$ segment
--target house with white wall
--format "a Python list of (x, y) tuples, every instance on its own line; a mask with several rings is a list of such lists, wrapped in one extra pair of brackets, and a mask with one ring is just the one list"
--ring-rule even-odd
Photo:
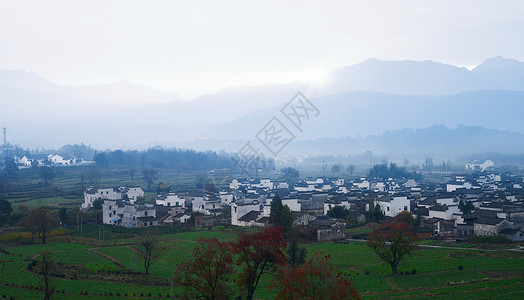
[(394, 217), (399, 213), (403, 211), (407, 211), (410, 212), (410, 202), (407, 196), (393, 196), (388, 194), (374, 201), (374, 204), (379, 206), (381, 210), (385, 216)]

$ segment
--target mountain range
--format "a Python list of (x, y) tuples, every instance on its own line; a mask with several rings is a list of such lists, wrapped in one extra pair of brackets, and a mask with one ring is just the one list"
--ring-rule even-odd
[[(274, 116), (283, 118), (279, 109), (299, 91), (303, 92), (320, 111), (319, 117), (307, 121), (301, 131), (295, 132), (298, 140), (287, 149), (297, 154), (324, 154), (339, 147), (315, 147), (310, 141), (323, 139), (347, 141), (338, 152), (359, 153), (369, 149), (383, 154), (410, 144), (413, 152), (426, 152), (427, 145), (445, 145), (452, 149), (451, 141), (462, 145), (466, 141), (475, 147), (460, 147), (460, 151), (439, 148), (441, 153), (465, 154), (469, 149), (513, 153), (522, 152), (524, 124), (521, 120), (524, 110), (524, 63), (496, 56), (487, 60), (472, 70), (430, 61), (382, 61), (374, 58), (352, 66), (332, 70), (322, 82), (296, 82), (249, 87), (228, 87), (214, 94), (204, 95), (188, 101), (175, 94), (165, 93), (145, 86), (124, 81), (106, 85), (65, 87), (54, 84), (33, 73), (22, 71), (0, 71), (0, 97), (2, 104), (0, 124), (8, 126), (10, 141), (28, 147), (57, 147), (63, 144), (83, 142), (99, 148), (143, 148), (159, 144), (192, 147), (198, 147), (210, 143), (213, 150), (224, 149), (230, 151), (247, 140), (255, 140), (255, 134)], [(449, 130), (449, 134), (439, 135), (432, 129), (436, 124)], [(475, 143), (467, 136), (465, 128), (475, 128)]]

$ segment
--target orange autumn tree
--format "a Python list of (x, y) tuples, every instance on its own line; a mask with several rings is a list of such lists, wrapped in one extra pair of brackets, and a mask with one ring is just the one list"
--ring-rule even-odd
[(269, 287), (278, 290), (277, 299), (302, 299), (306, 300), (341, 299), (360, 299), (359, 295), (350, 281), (342, 277), (341, 274), (336, 272), (333, 266), (329, 261), (330, 256), (324, 256), (317, 254), (314, 257), (308, 260), (302, 265), (295, 267), (287, 265), (274, 277)]
[(418, 248), (417, 244), (420, 240), (416, 232), (411, 225), (403, 222), (391, 222), (384, 224), (379, 228), (371, 233), (368, 237), (366, 244), (374, 253), (378, 255), (381, 260), (391, 266), (393, 275), (397, 275), (397, 267), (407, 256), (411, 256), (412, 252)]

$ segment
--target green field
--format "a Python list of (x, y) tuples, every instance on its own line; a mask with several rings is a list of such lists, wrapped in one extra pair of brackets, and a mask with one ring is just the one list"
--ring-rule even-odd
[[(157, 297), (161, 295), (165, 298), (170, 291), (170, 277), (174, 268), (183, 260), (190, 256), (197, 239), (201, 237), (215, 237), (221, 240), (233, 240), (239, 232), (218, 227), (213, 230), (195, 231), (178, 231), (174, 228), (164, 229), (162, 242), (166, 249), (159, 261), (151, 267), (151, 274), (147, 277), (143, 274), (144, 268), (141, 260), (133, 250), (132, 238), (126, 238), (126, 244), (98, 246), (98, 239), (77, 234), (73, 234), (71, 243), (52, 240), (46, 245), (4, 246), (6, 253), (0, 253), (0, 259), (6, 261), (3, 275), (0, 280), (0, 296), (13, 297), (17, 299), (28, 299), (42, 297), (43, 293), (36, 289), (41, 281), (40, 277), (27, 269), (28, 263), (43, 251), (50, 251), (54, 260), (64, 266), (71, 266), (74, 271), (65, 278), (54, 278), (54, 284), (57, 292), (55, 299), (97, 298), (102, 299), (126, 295), (130, 297), (141, 298)], [(382, 264), (363, 242), (350, 242), (345, 243), (315, 243), (305, 244), (309, 257), (315, 253), (331, 254), (331, 261), (342, 275), (351, 280), (364, 299), (403, 298), (470, 299), (515, 299), (524, 297), (524, 252), (508, 250), (488, 250), (441, 248), (422, 248), (398, 268), (400, 272), (408, 275), (392, 276), (390, 268)], [(271, 277), (265, 275), (257, 291), (256, 297), (262, 299), (271, 299), (273, 294), (266, 287)], [(178, 287), (174, 287), (174, 294), (182, 295), (183, 291)], [(463, 266), (463, 270), (458, 269), (459, 265)]]

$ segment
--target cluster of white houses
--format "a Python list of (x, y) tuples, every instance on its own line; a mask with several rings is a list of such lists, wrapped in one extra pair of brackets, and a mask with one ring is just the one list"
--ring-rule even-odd
[(72, 155), (63, 156), (56, 154), (32, 154), (34, 155), (19, 157), (14, 157), (16, 163), (19, 167), (24, 168), (29, 168), (35, 166), (72, 166), (94, 164), (94, 162), (90, 161), (85, 161), (76, 157)]
[[(295, 225), (316, 227), (318, 240), (340, 239), (345, 237), (345, 220), (327, 218), (328, 211), (336, 206), (343, 206), (352, 212), (356, 222), (364, 222), (364, 213), (378, 205), (387, 220), (404, 211), (410, 212), (420, 220), (419, 231), (423, 237), (434, 238), (462, 238), (472, 235), (493, 235), (502, 234), (513, 240), (524, 240), (524, 182), (522, 177), (484, 172), (470, 175), (446, 175), (443, 183), (419, 183), (412, 180), (369, 180), (364, 178), (347, 182), (340, 178), (319, 178), (302, 180), (291, 187), (286, 183), (276, 182), (269, 179), (232, 180), (228, 189), (215, 193), (172, 193), (160, 194), (147, 204), (136, 200), (145, 195), (141, 188), (87, 189), (83, 208), (88, 209), (96, 199), (104, 199), (103, 209), (104, 223), (127, 227), (137, 227), (186, 223), (194, 212), (199, 212), (195, 219), (195, 226), (211, 226), (218, 223), (224, 223), (236, 226), (266, 226), (269, 217), (271, 201), (276, 194), (280, 196), (283, 204), (288, 206), (293, 213)], [(466, 204), (472, 208), (464, 212), (461, 207)]]

